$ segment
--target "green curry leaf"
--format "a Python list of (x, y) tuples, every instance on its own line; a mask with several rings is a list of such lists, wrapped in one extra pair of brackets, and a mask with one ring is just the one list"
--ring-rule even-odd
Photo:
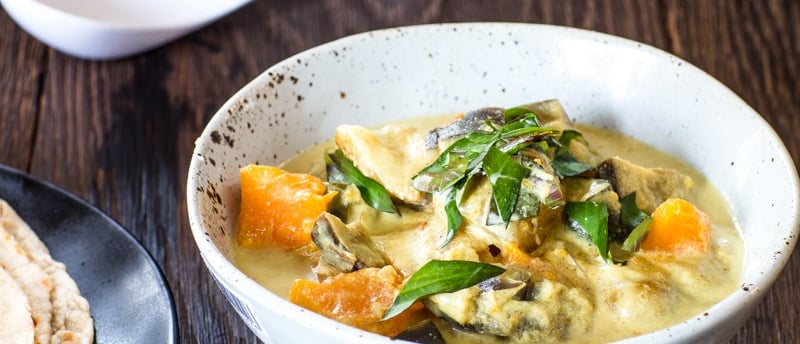
[(649, 216), (641, 211), (638, 207), (636, 201), (636, 194), (637, 193), (633, 192), (620, 199), (621, 209), (620, 214), (620, 218), (623, 225), (628, 227), (633, 228), (637, 226), (644, 220)]
[(332, 153), (326, 155), (326, 165), (328, 172), (328, 181), (349, 184), (353, 184), (359, 189), (362, 199), (370, 206), (380, 211), (390, 213), (397, 213), (398, 211), (392, 200), (390, 195), (386, 189), (378, 182), (366, 176), (354, 165), (352, 161), (345, 156), (342, 151), (337, 149)]
[(411, 276), (405, 284), (391, 306), (389, 307), (382, 320), (392, 318), (419, 300), (428, 296), (441, 293), (449, 293), (473, 286), (485, 280), (501, 274), (506, 270), (494, 265), (468, 261), (452, 261), (432, 260), (427, 263)]
[(504, 114), (505, 122), (510, 122), (522, 117), (528, 116), (532, 116), (537, 119), (537, 126), (541, 126), (538, 123), (538, 118), (531, 110), (521, 107), (513, 107), (504, 110)]
[(448, 189), (447, 194), (445, 208), (445, 212), (447, 216), (448, 230), (444, 241), (440, 246), (440, 248), (448, 244), (454, 237), (461, 225), (462, 221), (462, 215), (458, 207), (459, 201), (457, 195), (459, 186), (454, 186)]
[(645, 238), (650, 229), (652, 222), (652, 217), (646, 217), (639, 223), (636, 226), (631, 232), (623, 243), (622, 245), (622, 249), (629, 252), (634, 252), (638, 251), (641, 243)]
[(593, 169), (594, 167), (588, 164), (579, 161), (574, 155), (569, 148), (571, 141), (577, 139), (583, 142), (586, 142), (584, 137), (580, 132), (573, 130), (564, 130), (560, 135), (557, 141), (555, 140), (550, 140), (551, 144), (556, 147), (554, 155), (551, 163), (557, 175), (561, 177), (567, 177), (576, 176)]
[(574, 229), (587, 234), (597, 248), (600, 255), (604, 260), (609, 261), (608, 230), (608, 211), (605, 203), (588, 201), (586, 202), (573, 202), (567, 203), (564, 210), (568, 220), (568, 225)]
[(563, 130), (559, 138), (559, 142), (563, 145), (565, 146), (569, 146), (570, 142), (574, 139), (578, 139), (583, 142), (586, 143), (585, 139), (581, 133), (575, 130)]
[(496, 135), (489, 133), (477, 132), (473, 132), (451, 144), (435, 161), (425, 168), (412, 178), (412, 187), (424, 192), (441, 192), (455, 184), (473, 169), (477, 168), (481, 160), (480, 158), (490, 146), (496, 142)]
[(594, 167), (579, 161), (575, 157), (569, 150), (564, 147), (558, 147), (555, 154), (551, 162), (551, 164), (557, 175), (561, 177), (567, 177), (576, 176), (593, 169)]
[(529, 169), (496, 148), (490, 147), (483, 161), (483, 166), (492, 187), (493, 198), (496, 204), (498, 212), (504, 224), (507, 226), (514, 211), (518, 196), (520, 192), (520, 187), (522, 180), (528, 173)]

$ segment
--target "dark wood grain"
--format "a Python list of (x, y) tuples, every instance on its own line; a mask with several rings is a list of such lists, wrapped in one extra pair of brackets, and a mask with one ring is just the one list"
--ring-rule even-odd
[[(212, 114), (239, 88), (271, 65), (298, 52), (347, 35), (382, 28), (440, 22), (501, 21), (556, 24), (596, 30), (640, 41), (676, 54), (703, 69), (735, 91), (775, 128), (796, 161), (800, 161), (800, 32), (800, 2), (793, 0), (709, 0), (685, 1), (609, 0), (473, 1), (419, 0), (397, 1), (362, 0), (298, 1), (259, 0), (215, 23), (166, 46), (132, 58), (107, 62), (93, 62), (71, 58), (45, 46), (17, 27), (3, 10), (0, 16), (0, 162), (52, 182), (92, 202), (123, 224), (150, 250), (164, 271), (176, 300), (182, 343), (249, 343), (257, 341), (221, 295), (201, 261), (191, 235), (186, 212), (185, 181), (193, 143)], [(795, 254), (749, 322), (738, 333), (733, 343), (800, 343), (800, 303), (796, 292), (800, 286), (800, 255)]]
[(41, 85), (45, 73), (44, 58), (46, 54), (46, 47), (26, 34), (8, 18), (5, 12), (0, 12), (0, 148), (0, 162), (7, 165), (23, 170), (27, 169), (32, 152), (33, 138), (39, 112)]

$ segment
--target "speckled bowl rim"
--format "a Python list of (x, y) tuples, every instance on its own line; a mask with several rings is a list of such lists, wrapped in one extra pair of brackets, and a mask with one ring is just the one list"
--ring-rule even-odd
[[(324, 51), (331, 51), (369, 37), (377, 39), (397, 30), (427, 30), (433, 28), (478, 26), (485, 27), (498, 26), (510, 28), (515, 27), (535, 27), (589, 39), (601, 39), (623, 47), (639, 49), (660, 59), (669, 59), (683, 63), (709, 79), (757, 117), (756, 121), (762, 123), (766, 136), (778, 143), (776, 155), (794, 177), (788, 181), (786, 187), (795, 190), (795, 194), (800, 195), (800, 185), (796, 168), (790, 154), (772, 127), (735, 93), (704, 71), (677, 57), (664, 51), (642, 43), (603, 33), (575, 28), (539, 24), (484, 22), (476, 23), (431, 24), (386, 29), (367, 32), (345, 37), (301, 52), (270, 67), (233, 95), (212, 118), (197, 141), (188, 174), (187, 185), (187, 203), (189, 219), (194, 238), (206, 264), (221, 287), (230, 289), (238, 294), (249, 294), (260, 293), (260, 302), (283, 308), (283, 312), (286, 317), (297, 322), (321, 321), (326, 325), (313, 328), (322, 335), (353, 341), (375, 343), (381, 342), (394, 343), (398, 341), (336, 323), (304, 309), (269, 291), (247, 276), (226, 259), (212, 242), (207, 239), (198, 210), (197, 176), (202, 165), (197, 158), (209, 143), (211, 133), (224, 122), (230, 110), (253, 88), (263, 84), (269, 78), (268, 74), (307, 56)], [(709, 309), (710, 315), (700, 318), (692, 318), (671, 327), (622, 340), (616, 343), (641, 343), (667, 339), (672, 342), (684, 342), (698, 339), (724, 324), (728, 313), (749, 307), (754, 309), (777, 278), (793, 253), (800, 227), (799, 217), (793, 216), (787, 227), (785, 250), (775, 256), (770, 269), (745, 287), (738, 289)], [(793, 209), (795, 214), (800, 213), (800, 206), (795, 197)]]

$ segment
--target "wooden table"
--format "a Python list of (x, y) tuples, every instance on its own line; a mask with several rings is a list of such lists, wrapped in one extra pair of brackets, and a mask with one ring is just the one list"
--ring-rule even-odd
[[(255, 336), (249, 332), (214, 284), (200, 258), (190, 232), (186, 210), (185, 183), (193, 142), (209, 119), (230, 95), (272, 64), (305, 49), (349, 34), (395, 26), (440, 22), (503, 21), (558, 24), (596, 30), (644, 42), (680, 56), (721, 80), (766, 118), (783, 139), (795, 161), (800, 161), (800, 20), (800, 1), (789, 0), (645, 1), (622, 0), (594, 1), (371, 1), (300, 1), (260, 0), (226, 18), (169, 45), (132, 58), (108, 62), (92, 62), (69, 57), (46, 46), (27, 34), (0, 9), (0, 162), (56, 184), (100, 207), (132, 232), (151, 251), (165, 273), (175, 297), (182, 343), (256, 342)], [(736, 343), (800, 343), (800, 255), (795, 255), (746, 326), (733, 338)]]

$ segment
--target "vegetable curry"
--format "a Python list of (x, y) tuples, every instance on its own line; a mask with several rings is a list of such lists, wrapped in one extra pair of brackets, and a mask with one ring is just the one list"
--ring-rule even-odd
[(352, 125), (339, 126), (334, 140), (305, 151), (278, 167), (250, 165), (241, 170), (242, 204), (238, 222), (235, 255), (236, 265), (261, 284), (294, 303), (342, 323), (387, 336), (426, 343), (607, 342), (646, 333), (696, 317), (738, 287), (743, 248), (733, 218), (721, 195), (704, 177), (680, 161), (631, 138), (599, 128), (571, 122), (558, 101), (550, 100), (507, 109), (484, 108), (444, 119), (439, 117), (370, 129)]

